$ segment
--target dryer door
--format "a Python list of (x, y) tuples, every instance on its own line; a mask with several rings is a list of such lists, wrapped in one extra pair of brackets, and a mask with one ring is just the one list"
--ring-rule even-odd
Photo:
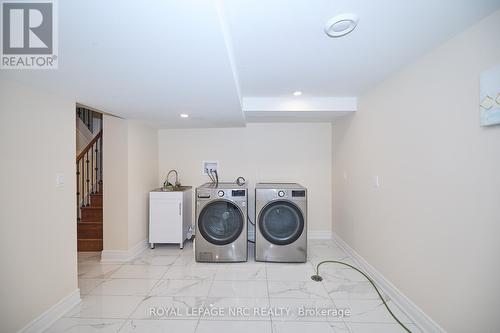
[(218, 245), (225, 245), (234, 242), (240, 235), (244, 227), (244, 218), (240, 209), (232, 202), (225, 200), (217, 200), (208, 204), (202, 209), (198, 218), (198, 228), (204, 239), (213, 244)]
[(263, 208), (259, 216), (259, 229), (264, 238), (271, 243), (278, 245), (287, 245), (296, 241), (302, 233), (304, 228), (304, 218), (302, 213), (296, 205), (288, 201), (280, 200), (271, 202)]

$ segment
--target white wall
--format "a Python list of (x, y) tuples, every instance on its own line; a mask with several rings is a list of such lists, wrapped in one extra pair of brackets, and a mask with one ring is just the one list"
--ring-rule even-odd
[(153, 189), (158, 187), (158, 130), (145, 126), (133, 121), (128, 121), (128, 218), (129, 222), (128, 231), (128, 243), (129, 249), (148, 237), (149, 197), (149, 192)]
[[(77, 290), (76, 228), (75, 141), (75, 100), (53, 95), (28, 86), (0, 80), (0, 188), (0, 261), (1, 265), (0, 282), (0, 324), (2, 332), (14, 332), (19, 330), (59, 301)], [(56, 188), (56, 173), (64, 174), (65, 184)]]
[(309, 198), (308, 206), (309, 230), (327, 233), (331, 231), (331, 204), (332, 200), (331, 175), (332, 152), (331, 147), (331, 125), (327, 123), (277, 123), (269, 124), (255, 123), (243, 128), (159, 130), (159, 179), (162, 184), (170, 168), (178, 170), (181, 184), (196, 187), (210, 180), (202, 174), (202, 160), (218, 160), (220, 165), (221, 181), (235, 181), (238, 176), (245, 176), (250, 188), (250, 217), (254, 220), (253, 191), (256, 182), (297, 182), (307, 187)]
[(128, 250), (128, 185), (128, 125), (126, 120), (107, 115), (103, 115), (103, 222), (103, 250)]
[(103, 206), (104, 220), (103, 225), (104, 251), (127, 251), (147, 238), (148, 214), (148, 192), (158, 186), (158, 131), (134, 121), (121, 119), (113, 116), (104, 115), (103, 122), (103, 179), (104, 185)]
[[(362, 96), (356, 115), (337, 123), (334, 128), (334, 163), (335, 213), (334, 230), (352, 247), (449, 332), (500, 332), (500, 318), (497, 313), (500, 306), (500, 183), (500, 126), (485, 128), (479, 126), (479, 74), (483, 70), (500, 63), (500, 10)], [(371, 183), (374, 175), (380, 175), (381, 187), (376, 190)]]

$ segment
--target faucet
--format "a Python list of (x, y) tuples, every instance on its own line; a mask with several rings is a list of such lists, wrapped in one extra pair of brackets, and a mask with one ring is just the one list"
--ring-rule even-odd
[(174, 169), (173, 169), (168, 172), (166, 179), (164, 183), (164, 185), (165, 189), (168, 185), (168, 180), (171, 173), (174, 172), (175, 174), (175, 183), (173, 183), (173, 186), (174, 188), (180, 186), (180, 182), (178, 180), (178, 172)]

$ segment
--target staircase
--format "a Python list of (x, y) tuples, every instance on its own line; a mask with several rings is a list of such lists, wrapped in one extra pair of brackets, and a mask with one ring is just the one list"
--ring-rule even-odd
[(77, 226), (78, 243), (77, 246), (79, 251), (102, 251), (103, 247), (103, 220), (102, 193), (94, 193), (90, 195), (90, 205), (81, 207), (81, 216)]
[[(103, 117), (98, 113), (87, 109), (77, 108), (77, 115), (85, 124), (91, 132), (98, 132), (94, 137), (76, 157), (77, 194), (77, 243), (78, 251), (102, 251), (103, 247), (103, 190), (102, 167), (102, 129), (93, 129), (93, 119)], [(96, 123), (102, 124), (102, 121)]]

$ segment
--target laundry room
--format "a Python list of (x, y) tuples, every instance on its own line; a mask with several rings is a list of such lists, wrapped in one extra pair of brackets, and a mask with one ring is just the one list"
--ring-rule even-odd
[(176, 169), (179, 173), (180, 183), (195, 186), (211, 181), (208, 175), (203, 174), (202, 161), (218, 161), (219, 182), (235, 182), (238, 177), (244, 177), (249, 188), (249, 216), (254, 222), (254, 188), (256, 183), (263, 182), (286, 183), (299, 183), (308, 189), (309, 224), (308, 233), (328, 238), (331, 233), (331, 221), (332, 210), (331, 206), (332, 196), (332, 126), (328, 123), (255, 123), (242, 128), (167, 130), (159, 130), (159, 180), (163, 183), (169, 169)]
[(118, 332), (247, 333), (439, 333), (500, 332), (500, 259), (500, 0), (350, 0), (71, 0), (0, 0), (0, 245), (0, 333)]

